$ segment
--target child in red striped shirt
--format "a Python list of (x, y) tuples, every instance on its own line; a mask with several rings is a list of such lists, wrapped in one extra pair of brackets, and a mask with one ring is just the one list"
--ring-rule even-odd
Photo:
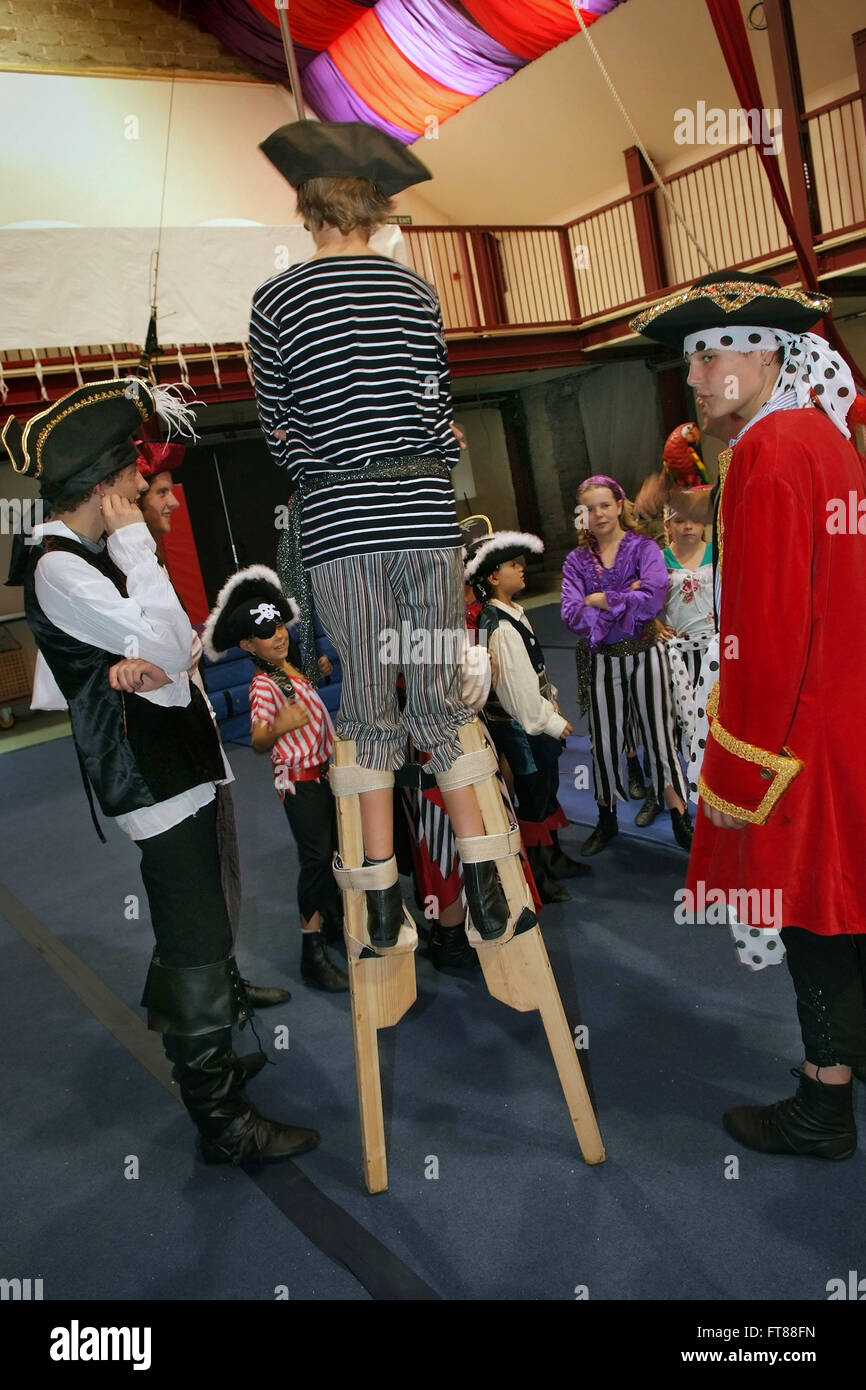
[(285, 596), (274, 572), (258, 564), (235, 574), (223, 588), (202, 635), (204, 649), (213, 660), (235, 643), (248, 652), (257, 668), (250, 685), (250, 712), (253, 749), (258, 753), (270, 752), (276, 786), (298, 849), (300, 868), (297, 891), (302, 933), (301, 975), (304, 982), (333, 992), (348, 990), (348, 978), (327, 955), (322, 918), (335, 923), (341, 916), (340, 895), (332, 871), (332, 858), (336, 845), (334, 800), (326, 777), (335, 739), (331, 718), (317, 693), (300, 668), (302, 658), (285, 625), (296, 615), (292, 601)]

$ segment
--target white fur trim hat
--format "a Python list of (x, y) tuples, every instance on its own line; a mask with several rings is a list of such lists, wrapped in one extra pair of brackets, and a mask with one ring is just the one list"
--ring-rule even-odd
[(486, 578), (502, 564), (526, 554), (540, 555), (544, 549), (544, 543), (536, 534), (513, 531), (499, 531), (472, 543), (465, 551), (464, 582), (475, 586)]
[(298, 604), (284, 593), (277, 574), (266, 566), (256, 564), (239, 571), (229, 578), (223, 586), (201, 634), (202, 646), (210, 661), (218, 661), (229, 649), (245, 639), (257, 637), (267, 638), (273, 636), (278, 626), (296, 621), (300, 615)]

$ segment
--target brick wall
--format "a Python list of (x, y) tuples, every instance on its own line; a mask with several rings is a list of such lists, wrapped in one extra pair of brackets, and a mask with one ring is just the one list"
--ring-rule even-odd
[(248, 75), (251, 71), (215, 38), (199, 30), (194, 21), (177, 17), (177, 4), (165, 8), (146, 0), (0, 0), (0, 65), (41, 69), (127, 69), (148, 71), (177, 68), (189, 72)]

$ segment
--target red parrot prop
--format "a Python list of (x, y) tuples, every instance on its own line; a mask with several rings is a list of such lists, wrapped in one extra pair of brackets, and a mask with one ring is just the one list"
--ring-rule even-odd
[(663, 467), (670, 477), (680, 488), (687, 489), (704, 485), (710, 482), (705, 466), (695, 448), (701, 438), (701, 431), (694, 422), (687, 422), (673, 430), (666, 440), (663, 451)]
[(866, 453), (864, 446), (866, 439), (866, 395), (857, 395), (854, 400), (847, 415), (847, 424), (851, 432), (852, 439), (861, 454)]

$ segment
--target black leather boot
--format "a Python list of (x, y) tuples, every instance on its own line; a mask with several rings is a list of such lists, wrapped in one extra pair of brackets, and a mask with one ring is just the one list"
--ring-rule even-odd
[(301, 976), (306, 985), (316, 987), (329, 992), (346, 992), (349, 988), (349, 980), (347, 975), (332, 962), (328, 954), (323, 932), (302, 932)]
[(571, 895), (552, 875), (550, 871), (550, 859), (543, 851), (549, 847), (535, 845), (526, 847), (526, 852), (539, 895), (543, 904), (571, 901)]
[(248, 1002), (253, 1010), (284, 1004), (290, 1001), (291, 995), (289, 991), (279, 987), (262, 987), (251, 985), (248, 981), (242, 980)]
[(479, 965), (477, 953), (470, 945), (466, 936), (465, 922), (446, 928), (436, 919), (432, 924), (429, 952), (429, 957), (435, 969), (451, 968), (466, 971), (475, 971)]
[(723, 1117), (723, 1124), (729, 1134), (747, 1147), (764, 1153), (806, 1155), (833, 1160), (849, 1159), (857, 1149), (857, 1136), (852, 1103), (852, 1082), (836, 1085), (820, 1083), (795, 1069), (792, 1074), (800, 1077), (796, 1096), (766, 1107), (741, 1107), (730, 1110)]
[(664, 809), (664, 804), (663, 800), (656, 798), (654, 791), (650, 788), (643, 803), (635, 818), (635, 825), (642, 828), (650, 825)]
[(318, 1145), (320, 1137), (316, 1131), (279, 1123), (263, 1118), (242, 1092), (231, 1052), (231, 1028), (197, 1036), (166, 1035), (164, 1041), (166, 1052), (178, 1071), (181, 1096), (199, 1131), (202, 1154), (207, 1163), (271, 1162), (286, 1159), (310, 1150)]
[(627, 759), (627, 766), (629, 781), (628, 789), (630, 798), (634, 800), (642, 800), (647, 794), (647, 788), (644, 782), (640, 761), (636, 755), (630, 755)]
[(151, 962), (142, 1002), (148, 1009), (148, 1027), (163, 1033), (166, 1053), (174, 1066), (182, 1098), (200, 1134), (203, 1157), (213, 1163), (280, 1160), (316, 1147), (320, 1138), (316, 1131), (284, 1125), (261, 1117), (241, 1090), (251, 1071), (231, 1050), (232, 1024), (244, 1021), (249, 1015), (245, 991), (233, 957), (204, 966), (184, 968), (163, 966), (156, 958)]
[(494, 861), (483, 861), (476, 863), (468, 862), (462, 864), (465, 890), (472, 924), (484, 940), (494, 940), (503, 935), (508, 928), (509, 914), (508, 905), (498, 877)]
[(608, 842), (618, 834), (617, 810), (598, 805), (599, 819), (595, 828), (586, 841), (580, 846), (580, 853), (587, 858), (600, 852)]
[(573, 877), (582, 877), (591, 873), (591, 868), (565, 854), (559, 843), (558, 831), (552, 831), (551, 835), (553, 843), (551, 851), (547, 857), (549, 876), (558, 880)]
[(677, 844), (687, 851), (691, 850), (693, 834), (693, 826), (687, 807), (682, 813), (672, 807), (670, 813), (674, 836)]
[(391, 947), (396, 944), (404, 918), (402, 893), (398, 882), (386, 888), (366, 890), (367, 927), (371, 942), (377, 947)]

